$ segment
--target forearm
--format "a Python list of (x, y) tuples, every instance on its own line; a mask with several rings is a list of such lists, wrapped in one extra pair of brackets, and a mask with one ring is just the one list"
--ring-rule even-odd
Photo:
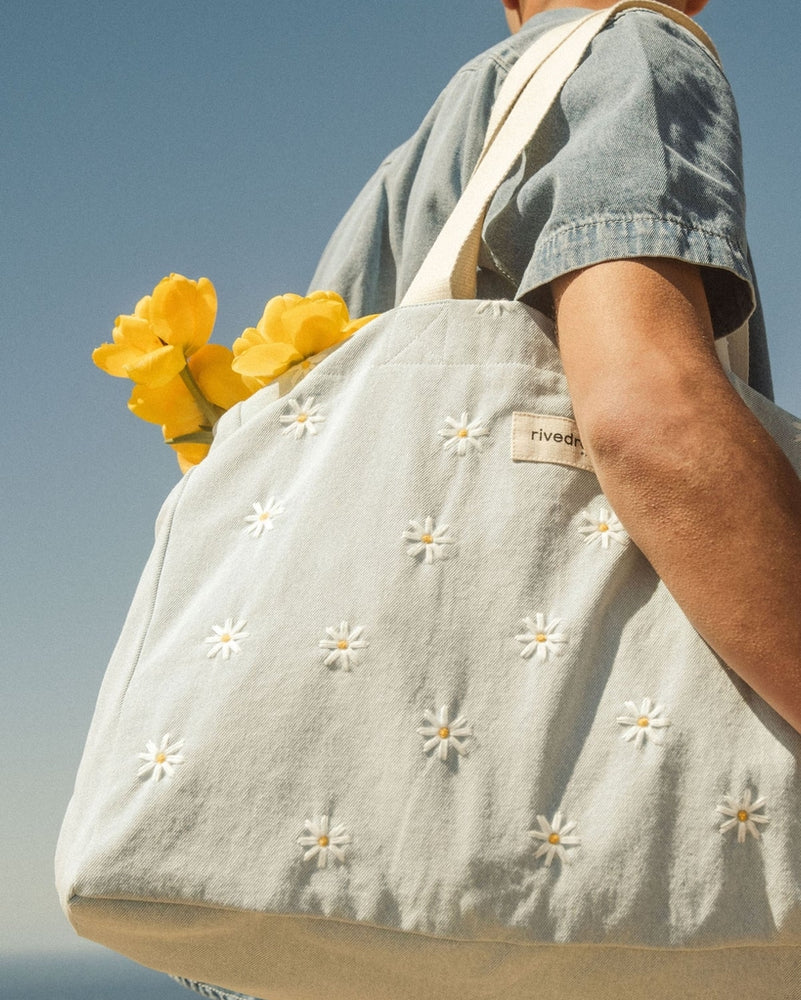
[[(559, 300), (560, 342), (583, 439), (590, 452), (602, 487), (622, 522), (702, 636), (719, 656), (800, 732), (801, 717), (801, 483), (789, 463), (727, 381), (711, 349), (711, 332), (700, 327), (677, 356), (669, 333), (661, 337), (660, 324), (705, 323), (696, 288), (677, 303), (657, 279), (645, 297), (624, 296), (628, 306), (618, 307), (624, 287), (606, 284), (607, 303), (602, 303), (596, 285), (573, 285)], [(600, 355), (614, 341), (619, 372), (593, 379), (587, 353)], [(649, 323), (649, 333), (644, 339), (629, 326)], [(588, 311), (586, 293), (590, 292), (595, 307)], [(618, 272), (627, 281), (626, 268)]]
[(625, 526), (694, 625), (719, 656), (800, 732), (801, 722), (801, 482), (744, 406), (721, 395), (720, 399), (705, 398), (701, 406), (689, 404), (683, 411), (657, 417), (644, 413), (639, 416), (651, 425), (650, 440), (632, 449), (616, 437), (589, 439), (601, 486)]

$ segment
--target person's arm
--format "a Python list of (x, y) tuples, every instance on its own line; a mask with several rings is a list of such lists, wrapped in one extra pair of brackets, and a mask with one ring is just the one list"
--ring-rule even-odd
[(695, 265), (665, 259), (607, 261), (553, 280), (559, 345), (578, 424), (603, 489), (617, 515), (695, 627), (720, 657), (800, 733), (801, 729), (801, 482), (785, 457), (729, 384), (714, 350), (712, 328), (700, 274)]

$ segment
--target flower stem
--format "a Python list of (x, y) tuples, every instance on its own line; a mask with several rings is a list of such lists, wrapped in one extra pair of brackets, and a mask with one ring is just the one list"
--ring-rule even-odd
[(199, 430), (171, 438), (165, 438), (165, 443), (169, 445), (189, 444), (193, 443), (206, 444), (210, 445), (213, 441), (213, 434), (211, 430), (207, 429), (199, 429)]
[(225, 411), (223, 408), (217, 406), (206, 399), (196, 382), (187, 363), (179, 374), (198, 407), (203, 417), (204, 422), (211, 430), (219, 419)]

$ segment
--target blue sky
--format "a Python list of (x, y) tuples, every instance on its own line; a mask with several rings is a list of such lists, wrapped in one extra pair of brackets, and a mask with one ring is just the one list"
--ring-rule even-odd
[[(3, 141), (0, 327), (5, 348), (3, 447), (3, 596), (5, 752), (1, 825), (4, 891), (0, 903), (0, 953), (84, 949), (62, 916), (52, 886), (52, 852), (103, 671), (152, 539), (153, 517), (179, 471), (156, 429), (137, 421), (126, 411), (127, 387), (94, 369), (88, 356), (110, 333), (113, 321), (170, 270), (214, 280), (220, 304), (214, 340), (229, 343), (260, 316), (266, 298), (284, 291), (304, 291), (329, 232), (384, 154), (407, 137), (448, 78), (463, 62), (501, 37), (506, 29), (498, 0), (372, 2), (280, 4), (263, 0), (109, 3), (104, 0), (6, 2), (0, 52)], [(801, 414), (801, 197), (797, 185), (801, 155), (801, 114), (795, 45), (801, 29), (797, 0), (777, 0), (758, 9), (748, 0), (713, 0), (701, 21), (717, 42), (739, 104), (745, 148), (750, 235), (767, 316), (778, 403)]]

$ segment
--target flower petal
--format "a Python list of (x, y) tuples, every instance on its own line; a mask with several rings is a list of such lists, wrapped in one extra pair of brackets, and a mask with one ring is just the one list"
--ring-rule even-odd
[(203, 425), (203, 417), (195, 402), (180, 376), (175, 376), (170, 382), (157, 388), (143, 385), (134, 385), (127, 407), (138, 417), (146, 421), (169, 427), (168, 437), (179, 436), (194, 431)]
[(233, 352), (222, 345), (206, 344), (193, 354), (188, 363), (191, 373), (204, 396), (213, 404), (225, 410), (229, 409), (252, 394), (252, 390), (245, 386), (241, 376), (232, 370)]
[(283, 329), (299, 353), (304, 357), (312, 356), (343, 340), (343, 331), (348, 322), (348, 310), (340, 296), (333, 296), (326, 298), (311, 296), (285, 312), (283, 316)]
[(129, 378), (127, 367), (141, 357), (141, 352), (137, 349), (123, 343), (105, 343), (94, 350), (91, 356), (93, 363), (102, 370), (115, 377)]
[(142, 356), (161, 348), (163, 344), (152, 330), (148, 322), (140, 317), (124, 315), (117, 317), (112, 335), (114, 343), (102, 345), (93, 352), (92, 359), (95, 364), (107, 373), (116, 377), (129, 377), (127, 367), (141, 359)]
[(181, 371), (186, 366), (186, 359), (181, 348), (168, 344), (140, 356), (124, 366), (128, 376), (137, 383), (155, 388), (165, 385)]
[(266, 343), (279, 341), (289, 342), (283, 326), (283, 320), (285, 313), (299, 302), (303, 301), (303, 297), (294, 293), (288, 293), (271, 298), (267, 303), (261, 318), (257, 325), (256, 331), (261, 341)]
[(177, 459), (181, 472), (185, 474), (190, 469), (199, 464), (207, 456), (210, 446), (207, 444), (174, 444), (170, 445), (177, 454)]
[(342, 340), (346, 339), (364, 326), (376, 319), (380, 314), (371, 314), (351, 321), (346, 325), (342, 331), (343, 335)]
[(254, 344), (240, 353), (236, 353), (232, 365), (233, 371), (241, 375), (260, 378), (269, 380), (277, 377), (284, 372), (294, 363), (303, 360), (302, 356), (292, 345), (281, 342)]
[(189, 279), (182, 275), (173, 273), (161, 280), (152, 293), (149, 311), (152, 328), (162, 341), (180, 348), (187, 355), (192, 354), (208, 341), (216, 318), (217, 304), (216, 292), (212, 283), (206, 278), (202, 277), (196, 281)]

